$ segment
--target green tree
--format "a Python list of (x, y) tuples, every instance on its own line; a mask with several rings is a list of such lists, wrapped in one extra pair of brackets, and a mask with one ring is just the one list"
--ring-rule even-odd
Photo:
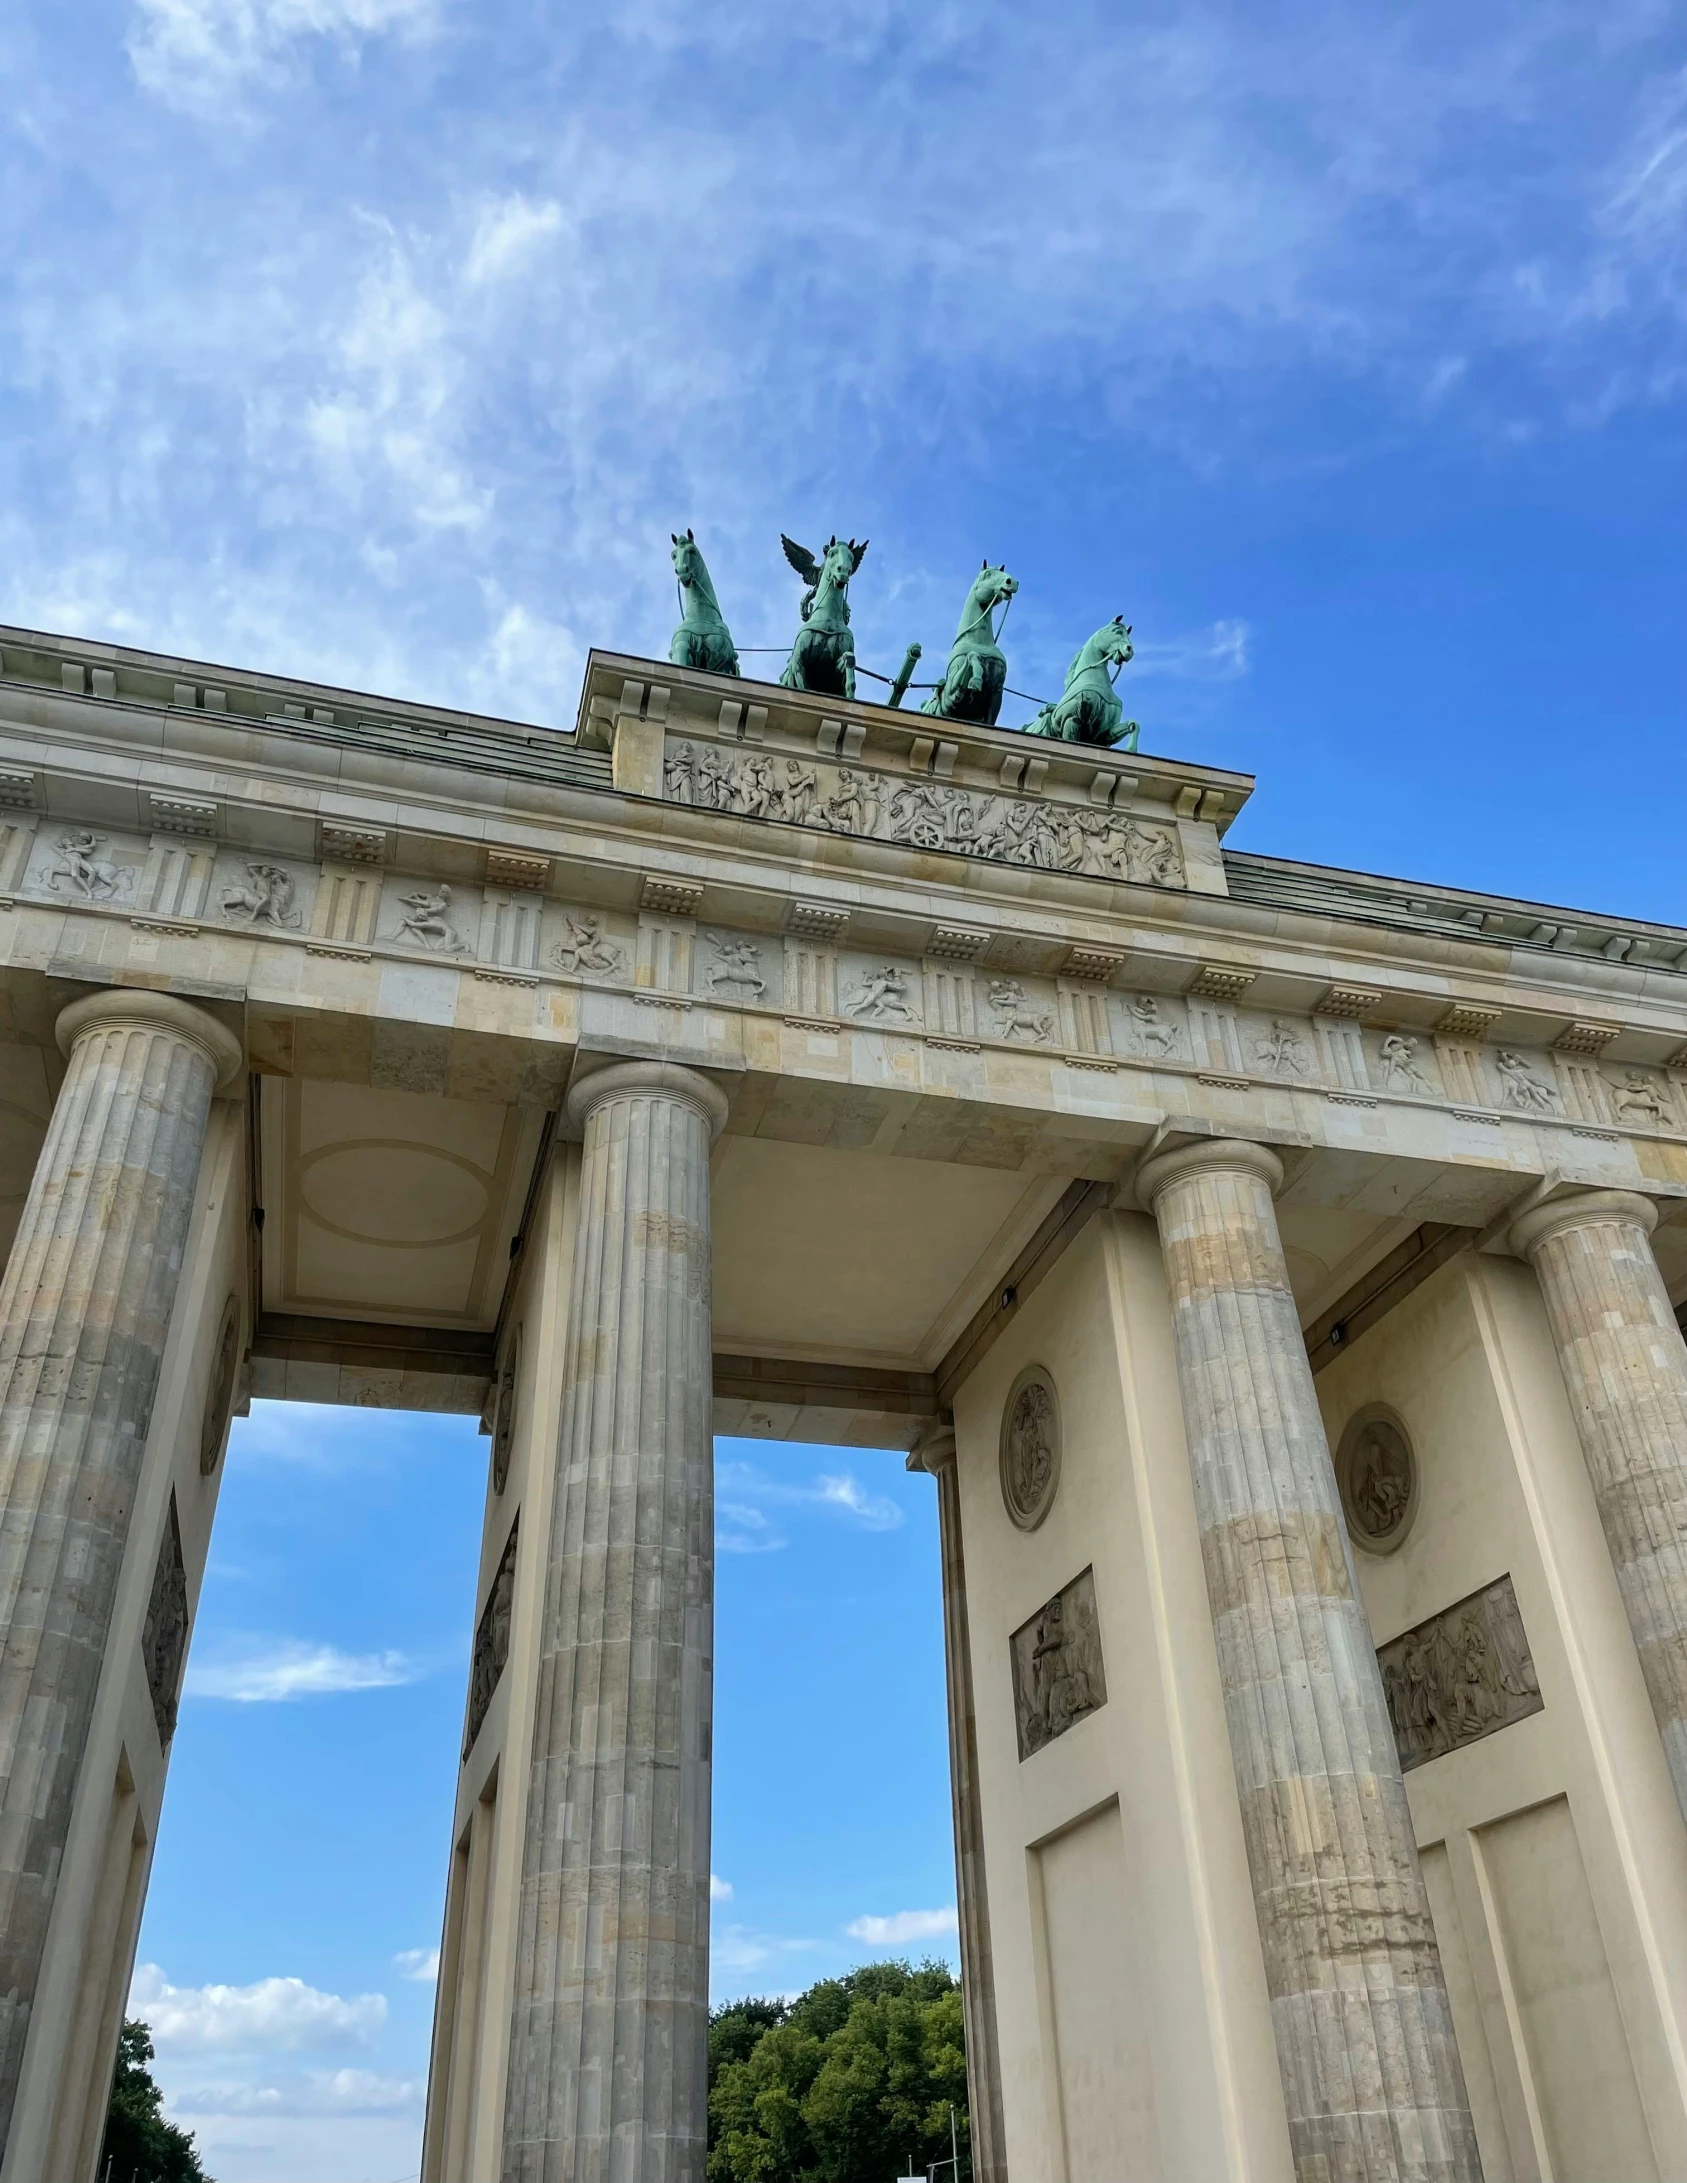
[(962, 2009), (958, 1985), (944, 1965), (891, 1962), (866, 1966), (838, 1979), (822, 1981), (791, 2004), (761, 1999), (730, 2003), (711, 2014), (708, 2183), (889, 2183), (911, 2158), (917, 2172), (950, 2154), (950, 2102), (958, 2111), (961, 2179), (970, 2176)]
[(97, 2173), (101, 2182), (117, 2183), (212, 2183), (201, 2164), (191, 2135), (166, 2121), (162, 2113), (162, 2095), (147, 2066), (154, 2058), (154, 2047), (145, 2021), (125, 2019), (122, 2029), (104, 2138)]

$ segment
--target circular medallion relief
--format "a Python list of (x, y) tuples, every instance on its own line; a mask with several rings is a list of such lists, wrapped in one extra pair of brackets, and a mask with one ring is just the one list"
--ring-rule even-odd
[(1021, 1372), (1011, 1388), (1003, 1413), (1000, 1454), (1001, 1487), (1007, 1512), (1017, 1526), (1028, 1531), (1037, 1527), (1047, 1514), (1058, 1486), (1061, 1453), (1058, 1403), (1053, 1380), (1044, 1367), (1033, 1365)]
[(1335, 1466), (1346, 1522), (1356, 1543), (1373, 1552), (1391, 1552), (1403, 1542), (1416, 1511), (1418, 1492), (1418, 1466), (1405, 1428), (1393, 1412), (1381, 1406), (1369, 1406), (1349, 1421), (1339, 1444)]
[(241, 1311), (238, 1297), (231, 1292), (225, 1303), (214, 1350), (210, 1377), (202, 1420), (200, 1467), (202, 1475), (209, 1476), (216, 1468), (228, 1428), (238, 1366)]

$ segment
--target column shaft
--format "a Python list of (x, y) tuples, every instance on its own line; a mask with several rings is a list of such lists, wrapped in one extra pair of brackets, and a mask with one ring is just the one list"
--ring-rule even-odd
[(709, 1151), (726, 1103), (709, 1081), (681, 1068), (630, 1062), (586, 1079), (569, 1101), (584, 1142), (525, 1839), (504, 2147), (508, 2183), (702, 2183), (706, 2138), (713, 1555)]
[(1687, 1817), (1687, 1352), (1648, 1238), (1658, 1215), (1649, 1200), (1628, 1193), (1600, 1191), (1548, 1204), (1524, 1216), (1512, 1229), (1512, 1244), (1531, 1260), (1538, 1275), (1608, 1546), (1679, 1803)]
[(58, 1022), (70, 1058), (0, 1291), (0, 2151), (8, 2130), (110, 1624), (192, 1208), (213, 1090), (240, 1065), (238, 1042), (204, 1012), (157, 994), (105, 993), (71, 1005)]
[(972, 2175), (981, 2183), (1008, 2183), (989, 1905), (984, 1852), (968, 1608), (954, 1429), (940, 1427), (927, 1434), (909, 1460), (910, 1467), (926, 1469), (934, 1478), (938, 1494), (946, 1680), (964, 2022), (965, 2026)]
[(1204, 1561), (1297, 2176), (1309, 2183), (1475, 2183), (1481, 2172), (1434, 1932), (1374, 1649), (1348, 1561), (1339, 1497), (1276, 1226), (1272, 1195), (1282, 1171), (1274, 1155), (1260, 1146), (1217, 1142), (1159, 1156), (1138, 1183), (1160, 1223)]

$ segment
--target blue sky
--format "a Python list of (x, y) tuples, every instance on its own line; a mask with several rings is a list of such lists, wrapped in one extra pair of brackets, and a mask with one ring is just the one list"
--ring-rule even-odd
[[(787, 6), (717, 0), (11, 0), (0, 35), (0, 617), (566, 724), (590, 644), (664, 653), (673, 618), (667, 533), (694, 524), (741, 645), (785, 642), (798, 600), (777, 536), (872, 538), (852, 599), (862, 659), (888, 672), (912, 637), (940, 656), (983, 554), (1021, 579), (1007, 642), (1017, 688), (1049, 691), (1081, 637), (1122, 609), (1140, 644), (1125, 690), (1149, 748), (1257, 772), (1234, 845), (1674, 920), (1681, 917), (1683, 476), (1687, 373), (1687, 34), (1670, 0), (1432, 0), (1388, 10), (1335, 0)], [(178, 2028), (164, 2076), (251, 2113), (202, 2117), (224, 2179), (399, 2177), (411, 2160), (429, 1988), (404, 1972), (435, 1935), (483, 1456), (459, 1426), (360, 1418), (256, 1418), (236, 1444), (143, 1949)], [(721, 1579), (721, 1967), (735, 1982), (791, 1987), (860, 1950), (851, 1921), (948, 1904), (929, 1488), (884, 1459), (759, 1451), (722, 1503), (743, 1509)]]

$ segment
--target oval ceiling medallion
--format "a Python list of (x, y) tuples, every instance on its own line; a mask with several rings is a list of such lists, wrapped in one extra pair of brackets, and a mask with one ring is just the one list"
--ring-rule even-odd
[(388, 1141), (333, 1145), (301, 1163), (300, 1192), (311, 1218), (333, 1233), (351, 1240), (392, 1247), (438, 1246), (463, 1241), (477, 1234), (490, 1204), (487, 1188), (478, 1174), (460, 1159), (429, 1147)]

